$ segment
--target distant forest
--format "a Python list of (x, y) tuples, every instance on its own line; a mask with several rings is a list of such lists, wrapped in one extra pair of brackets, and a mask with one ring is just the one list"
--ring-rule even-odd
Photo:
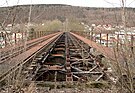
[[(116, 25), (120, 25), (122, 24), (121, 15), (121, 8), (99, 8), (83, 7), (75, 6), (54, 4), (50, 4), (46, 5), (44, 4), (40, 4), (38, 5), (32, 5), (31, 16), (31, 22), (34, 23), (41, 23), (46, 20), (53, 20), (57, 19), (63, 22), (67, 19), (73, 19), (78, 20), (81, 22), (82, 22), (86, 23), (90, 25), (93, 24), (107, 24)], [(5, 21), (6, 24), (15, 23), (27, 23), (28, 21), (29, 12), (30, 8), (30, 5), (18, 5), (20, 6), (6, 7), (1, 7), (0, 10), (0, 23), (2, 23)], [(126, 12), (126, 25), (129, 26), (135, 26), (135, 8), (125, 8)]]

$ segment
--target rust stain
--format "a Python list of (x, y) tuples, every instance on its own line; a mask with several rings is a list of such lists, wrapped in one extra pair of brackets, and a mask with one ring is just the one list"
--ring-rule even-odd
[(92, 41), (88, 39), (74, 33), (70, 32), (71, 34), (82, 41), (87, 44), (91, 47), (95, 48), (96, 49), (103, 54), (103, 55), (112, 60), (115, 61), (115, 54), (113, 50), (113, 49), (103, 46)]

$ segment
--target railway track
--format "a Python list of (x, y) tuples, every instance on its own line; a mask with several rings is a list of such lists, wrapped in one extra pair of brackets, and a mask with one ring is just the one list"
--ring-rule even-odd
[[(8, 82), (10, 86), (11, 84), (13, 87), (13, 89), (17, 86), (24, 88), (26, 87), (29, 89), (26, 91), (31, 91), (35, 85), (36, 83), (36, 85), (40, 82), (52, 82), (50, 83), (54, 85), (54, 88), (57, 88), (57, 85), (61, 82), (69, 83), (80, 82), (87, 82), (88, 80), (97, 81), (101, 80), (106, 80), (106, 75), (104, 71), (104, 66), (101, 62), (103, 57), (105, 56), (101, 55), (94, 55), (91, 47), (87, 44), (68, 32), (63, 32), (65, 33), (60, 33), (50, 38), (44, 42), (39, 44), (39, 46), (36, 46), (33, 50), (37, 49), (37, 51), (33, 53), (31, 48), (28, 52), (30, 56), (24, 56), (26, 57), (21, 60), (17, 62), (20, 62), (5, 73), (1, 75), (0, 80), (2, 82)], [(20, 56), (19, 55), (16, 59), (20, 58)]]
[[(80, 80), (85, 81), (89, 78), (87, 74), (90, 74), (97, 75), (97, 79), (93, 78), (94, 79), (97, 81), (98, 81), (103, 73), (101, 70), (101, 66), (95, 62), (97, 60), (95, 56), (90, 53), (90, 47), (86, 45), (82, 42), (78, 40), (70, 34), (68, 33), (64, 33), (60, 39), (56, 42), (50, 50), (47, 56), (43, 56), (37, 57), (35, 63), (30, 65), (32, 66), (30, 68), (31, 70), (32, 68), (32, 73), (35, 73), (33, 66), (37, 67), (38, 66), (34, 64), (40, 62), (41, 67), (37, 70), (35, 77), (33, 78), (38, 81), (55, 81), (55, 73), (57, 77), (56, 77), (58, 81), (62, 81), (71, 82)], [(48, 75), (51, 74), (52, 74), (52, 76)], [(86, 74), (87, 75), (82, 75), (82, 74)], [(29, 76), (34, 76), (32, 75), (31, 75)], [(40, 73), (43, 72), (42, 74)], [(99, 61), (101, 61), (100, 59)], [(94, 71), (95, 70), (97, 71)]]
[(45, 36), (32, 40), (26, 42), (26, 45), (25, 43), (23, 44), (17, 44), (12, 47), (7, 47), (3, 49), (0, 49), (1, 53), (0, 58), (0, 63), (6, 62), (8, 60), (26, 51), (40, 43), (42, 43), (44, 41), (57, 34), (58, 33), (53, 33), (55, 34), (52, 34)]
[(48, 46), (53, 42), (56, 40), (54, 39), (56, 39), (62, 34), (60, 33), (56, 34), (56, 35), (52, 37), (47, 40), (46, 40), (43, 42), (39, 44), (38, 44), (25, 52), (15, 57), (10, 60), (7, 61), (3, 63), (1, 63), (0, 68), (1, 69), (0, 74), (0, 81), (1, 81), (6, 78), (8, 78), (6, 77), (12, 74), (12, 72), (13, 72), (17, 70), (19, 70), (17, 69), (21, 67), (19, 66), (26, 64), (24, 63), (30, 62), (28, 61), (33, 59), (33, 57), (34, 57), (40, 53), (44, 48)]

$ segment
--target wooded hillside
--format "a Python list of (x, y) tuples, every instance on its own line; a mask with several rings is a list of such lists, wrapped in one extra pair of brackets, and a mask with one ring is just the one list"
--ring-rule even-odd
[[(119, 8), (95, 8), (85, 7), (81, 7), (66, 5), (32, 5), (31, 18), (31, 22), (38, 23), (42, 23), (42, 21), (48, 20), (52, 20), (57, 19), (63, 22), (66, 18), (71, 19), (76, 19), (80, 21), (80, 22), (84, 22), (90, 25), (94, 23), (95, 24), (105, 24), (120, 25), (121, 23), (121, 9)], [(31, 5), (20, 5), (22, 6), (4, 7), (0, 8), (0, 22), (2, 23), (5, 21), (6, 24), (9, 24), (14, 22), (17, 23), (27, 23), (28, 21), (28, 19), (30, 7), (29, 6)], [(127, 26), (135, 26), (135, 20), (132, 19), (135, 19), (135, 9), (133, 8), (126, 8), (126, 12)]]

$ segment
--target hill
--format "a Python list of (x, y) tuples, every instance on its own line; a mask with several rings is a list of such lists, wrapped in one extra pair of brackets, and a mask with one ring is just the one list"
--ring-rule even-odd
[[(37, 5), (32, 5), (31, 16), (31, 22), (36, 23), (41, 23), (46, 20), (52, 20), (57, 19), (63, 22), (67, 19), (73, 19), (78, 20), (81, 22), (82, 22), (86, 23), (90, 25), (94, 23), (95, 24), (107, 24), (118, 25), (122, 24), (121, 15), (121, 9), (119, 8), (96, 8), (86, 7), (72, 6), (68, 5), (52, 4), (44, 5), (46, 4), (41, 4)], [(30, 5), (18, 5), (20, 6), (6, 7), (1, 7), (0, 10), (0, 22), (2, 23), (5, 21), (6, 24), (13, 23), (27, 23), (28, 21), (29, 12), (30, 8)], [(127, 26), (135, 26), (135, 20), (132, 19), (135, 19), (135, 9), (133, 8), (126, 8), (126, 12)]]

